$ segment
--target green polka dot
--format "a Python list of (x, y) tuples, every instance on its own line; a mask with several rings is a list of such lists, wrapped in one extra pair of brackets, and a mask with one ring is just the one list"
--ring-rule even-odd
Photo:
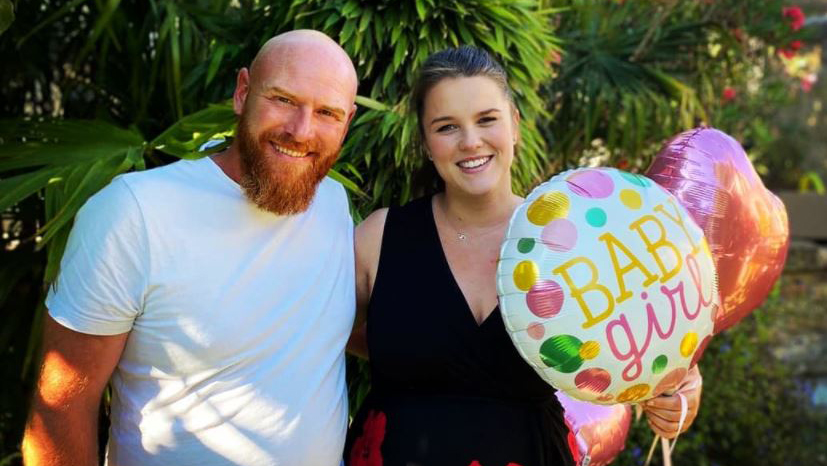
[(631, 183), (643, 187), (647, 187), (652, 183), (649, 179), (641, 175), (625, 172), (620, 171), (621, 176)]
[(535, 240), (532, 238), (523, 238), (518, 241), (517, 248), (520, 253), (527, 253), (531, 252), (535, 244)]
[(563, 373), (572, 373), (578, 370), (583, 363), (583, 360), (578, 353), (583, 343), (577, 338), (570, 335), (556, 335), (544, 341), (540, 349), (540, 358), (545, 365)]
[(604, 210), (600, 208), (595, 207), (590, 209), (586, 213), (586, 220), (588, 224), (594, 227), (601, 227), (605, 225), (607, 220), (607, 216)]
[(660, 374), (665, 368), (668, 362), (668, 359), (666, 355), (660, 355), (653, 361), (652, 366), (652, 372), (655, 374)]

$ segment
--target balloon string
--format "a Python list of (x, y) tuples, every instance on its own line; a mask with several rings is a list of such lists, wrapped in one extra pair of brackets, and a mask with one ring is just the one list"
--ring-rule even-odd
[(677, 434), (669, 447), (670, 455), (674, 448), (676, 443), (681, 432), (688, 413), (688, 404), (686, 398), (682, 393), (678, 393), (681, 403), (681, 416), (679, 421)]
[(663, 466), (672, 466), (671, 454), (671, 450), (669, 447), (669, 441), (665, 438), (661, 438), (661, 443), (663, 458)]
[(647, 456), (644, 466), (649, 466), (650, 463), (652, 459), (654, 451), (660, 437), (658, 434), (655, 434), (654, 438), (648, 453)]
[[(677, 434), (670, 446), (669, 441), (656, 434), (650, 447), (644, 466), (649, 466), (651, 462), (654, 452), (659, 440), (663, 441), (661, 442), (664, 458), (664, 466), (671, 466), (671, 455), (684, 424), (688, 413), (688, 404), (685, 396), (681, 393), (677, 393), (681, 402), (681, 415), (679, 421)], [(695, 384), (693, 384), (689, 389), (695, 388)]]

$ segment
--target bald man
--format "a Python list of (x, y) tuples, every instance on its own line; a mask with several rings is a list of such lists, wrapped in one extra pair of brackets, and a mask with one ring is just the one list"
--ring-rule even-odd
[(237, 136), (225, 152), (193, 161), (180, 161), (161, 168), (118, 176), (79, 211), (62, 263), (60, 275), (47, 300), (43, 362), (23, 445), (25, 464), (85, 466), (97, 464), (97, 417), (104, 386), (111, 380), (112, 396), (107, 463), (112, 466), (155, 465), (339, 465), (348, 418), (343, 351), (354, 319), (353, 230), (345, 192), (339, 183), (324, 177), (336, 159), (355, 109), (356, 73), (346, 53), (328, 37), (313, 31), (294, 31), (273, 38), (264, 45), (249, 68), (239, 71), (233, 101), (238, 120)]

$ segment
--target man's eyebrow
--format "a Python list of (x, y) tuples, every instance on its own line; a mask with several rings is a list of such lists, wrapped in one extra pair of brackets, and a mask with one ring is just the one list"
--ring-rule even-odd
[[(476, 115), (481, 116), (486, 115), (495, 112), (499, 112), (501, 111), (497, 108), (489, 108), (491, 109), (483, 110)], [(444, 117), (440, 117), (433, 119), (430, 123), (430, 125), (443, 121), (445, 121), (453, 119), (453, 117), (449, 116), (442, 116)]]
[(267, 93), (276, 93), (281, 94), (284, 96), (295, 100), (296, 96), (289, 92), (277, 86), (272, 86), (270, 87), (265, 89), (266, 94)]
[[(295, 95), (277, 86), (272, 86), (265, 91), (268, 93), (275, 93), (280, 94), (293, 100), (299, 100)], [(346, 114), (345, 110), (341, 108), (327, 105), (322, 105), (320, 108), (328, 111), (340, 118), (344, 118)]]
[(342, 109), (337, 107), (333, 107), (325, 105), (324, 104), (321, 108), (330, 112), (334, 114), (338, 117), (340, 118), (344, 118), (346, 114), (346, 112)]

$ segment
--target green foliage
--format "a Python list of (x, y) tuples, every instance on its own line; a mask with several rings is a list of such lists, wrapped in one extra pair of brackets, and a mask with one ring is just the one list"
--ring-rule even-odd
[(7, 30), (14, 20), (14, 4), (9, 0), (0, 0), (0, 35)]
[[(827, 411), (812, 406), (812, 387), (796, 379), (790, 366), (776, 357), (771, 349), (779, 343), (777, 333), (781, 323), (797, 309), (808, 309), (818, 314), (827, 309), (827, 301), (803, 298), (794, 300), (771, 297), (764, 305), (731, 329), (714, 337), (700, 362), (704, 383), (701, 408), (693, 426), (679, 438), (672, 456), (674, 463), (701, 466), (731, 466), (750, 465), (783, 466), (792, 464), (827, 465)], [(619, 466), (642, 465), (654, 436), (642, 418), (631, 429), (626, 448), (613, 464)], [(659, 449), (654, 457), (653, 464), (661, 464)]]
[[(566, 0), (545, 3), (567, 6), (566, 11), (558, 16), (556, 32), (565, 51), (559, 60), (559, 68), (544, 90), (552, 118), (546, 130), (556, 164), (553, 171), (579, 165), (594, 145), (605, 147), (607, 156), (598, 162), (639, 170), (645, 169), (653, 155), (666, 139), (680, 132), (702, 124), (714, 126), (732, 135), (755, 152), (765, 150), (771, 142), (761, 130), (772, 124), (773, 112), (790, 101), (790, 79), (784, 76), (774, 52), (802, 33), (794, 33), (782, 15), (783, 1), (752, 2), (733, 0), (710, 2), (665, 2)], [(721, 97), (727, 87), (747, 95), (730, 101)]]

